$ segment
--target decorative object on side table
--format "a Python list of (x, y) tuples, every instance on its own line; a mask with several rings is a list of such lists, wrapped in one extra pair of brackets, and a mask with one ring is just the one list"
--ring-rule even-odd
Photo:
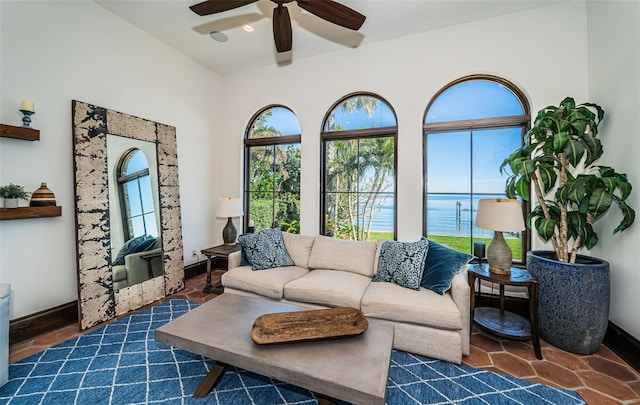
[(223, 230), (223, 241), (225, 245), (234, 245), (237, 237), (237, 231), (235, 226), (234, 226), (232, 218), (239, 217), (243, 215), (242, 201), (239, 198), (229, 197), (219, 198), (216, 214), (217, 217), (226, 218), (228, 219), (227, 223)]
[[(469, 267), (468, 277), (471, 288), (470, 294), (470, 315), (471, 323), (475, 323), (482, 329), (499, 336), (519, 340), (527, 340), (531, 338), (536, 358), (542, 359), (538, 329), (537, 312), (538, 284), (536, 279), (525, 270), (514, 268), (508, 275), (501, 275), (491, 272), (488, 265), (474, 264)], [(527, 287), (529, 295), (529, 320), (517, 314), (505, 310), (505, 296), (504, 291), (505, 285)], [(476, 280), (480, 280), (478, 284), (478, 294), (480, 294), (480, 281), (484, 280), (493, 283), (499, 283), (500, 299), (500, 308), (484, 307), (476, 307)]]
[(635, 220), (635, 212), (625, 201), (631, 193), (632, 187), (625, 174), (617, 173), (613, 168), (594, 164), (603, 154), (602, 142), (597, 138), (598, 126), (604, 117), (604, 112), (600, 106), (592, 103), (577, 104), (568, 96), (557, 106), (548, 106), (539, 112), (532, 127), (525, 135), (525, 144), (505, 159), (500, 168), (503, 173), (509, 167), (511, 174), (506, 183), (506, 194), (510, 197), (521, 196), (525, 201), (530, 199), (532, 185), (538, 202), (528, 218), (528, 225), (536, 230), (542, 240), (551, 241), (554, 251), (534, 251), (527, 254), (527, 269), (539, 281), (539, 320), (541, 337), (552, 345), (578, 354), (592, 354), (597, 350), (605, 335), (608, 323), (610, 290), (609, 279), (609, 265), (606, 261), (576, 254), (581, 248), (592, 249), (598, 242), (598, 237), (592, 225), (615, 203), (620, 209), (623, 218), (613, 232), (615, 234), (629, 228)]
[(495, 198), (497, 199), (483, 199), (479, 200), (476, 222), (476, 227), (495, 231), (493, 239), (487, 248), (487, 260), (489, 264), (489, 271), (497, 274), (508, 275), (510, 272), (512, 261), (512, 253), (510, 248), (504, 240), (503, 232), (514, 232), (521, 231), (525, 229), (523, 218), (522, 209), (519, 201), (514, 199)]
[(18, 200), (21, 199), (25, 200), (29, 197), (30, 193), (25, 191), (23, 186), (18, 185), (11, 183), (10, 184), (0, 187), (0, 196), (4, 198), (4, 208), (18, 208)]
[(42, 182), (40, 187), (31, 194), (30, 205), (32, 207), (51, 206), (55, 206), (56, 202), (54, 193), (48, 188), (46, 182)]
[(25, 127), (29, 128), (30, 126), (31, 120), (30, 116), (35, 113), (34, 104), (32, 101), (24, 100), (21, 102), (21, 106), (20, 110), (23, 114), (24, 115), (22, 119), (23, 123), (23, 127)]

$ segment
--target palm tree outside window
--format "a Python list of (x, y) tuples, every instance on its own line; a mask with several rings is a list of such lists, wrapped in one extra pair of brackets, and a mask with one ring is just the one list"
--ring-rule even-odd
[[(483, 75), (474, 75), (461, 78), (450, 83), (437, 93), (427, 107), (423, 122), (424, 137), (423, 144), (424, 195), (423, 200), (424, 211), (423, 232), (428, 238), (463, 252), (473, 253), (473, 242), (484, 242), (488, 245), (493, 235), (492, 231), (475, 227), (475, 219), (479, 198), (506, 198), (505, 191), (506, 177), (502, 177), (499, 169), (502, 162), (514, 150), (522, 145), (524, 135), (530, 125), (530, 109), (523, 92), (507, 80), (495, 76)], [(512, 249), (514, 262), (522, 262), (528, 246), (528, 232), (505, 233), (505, 238)], [(529, 205), (523, 202), (523, 215), (527, 214)]]
[(300, 233), (300, 178), (301, 156), (301, 131), (298, 119), (289, 108), (279, 105), (270, 105), (258, 111), (250, 121), (244, 141), (245, 149), (245, 187), (244, 194), (245, 230), (249, 226), (249, 220), (253, 222), (256, 231), (277, 227), (287, 232)]
[(330, 108), (324, 120), (321, 136), (322, 164), (321, 177), (321, 233), (328, 236), (353, 240), (395, 240), (397, 235), (396, 223), (397, 189), (396, 173), (397, 161), (397, 121), (395, 113), (389, 104), (382, 98), (372, 93), (354, 93), (341, 99)]

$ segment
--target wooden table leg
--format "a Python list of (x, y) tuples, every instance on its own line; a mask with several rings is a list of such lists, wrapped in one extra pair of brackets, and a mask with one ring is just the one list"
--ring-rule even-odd
[(226, 370), (227, 364), (220, 362), (216, 361), (215, 363), (207, 375), (203, 380), (194, 393), (192, 397), (195, 398), (202, 398), (206, 397), (209, 393), (216, 385)]
[(207, 265), (206, 280), (206, 284), (203, 290), (204, 293), (212, 293), (213, 287), (211, 283), (211, 266), (212, 256), (208, 255), (207, 256)]
[(474, 273), (470, 272), (468, 274), (469, 283), (471, 287), (470, 294), (470, 326), (469, 330), (471, 336), (472, 335), (475, 312), (476, 290), (476, 277)]
[(537, 282), (532, 282), (529, 286), (529, 299), (530, 309), (529, 307), (530, 317), (529, 315), (531, 328), (532, 342), (534, 347), (534, 351), (537, 359), (543, 359), (541, 352), (539, 333), (537, 314), (537, 290), (538, 286)]
[(335, 403), (334, 399), (330, 397), (326, 396), (322, 394), (316, 393), (316, 396), (318, 400), (318, 405), (334, 405)]

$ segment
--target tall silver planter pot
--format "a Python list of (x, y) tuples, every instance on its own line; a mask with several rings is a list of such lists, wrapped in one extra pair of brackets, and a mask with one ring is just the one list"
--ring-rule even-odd
[(608, 323), (610, 298), (610, 270), (608, 262), (593, 257), (578, 255), (576, 264), (557, 262), (553, 251), (529, 251), (527, 255), (527, 270), (538, 279), (538, 320), (540, 336), (549, 343), (559, 348), (578, 354), (592, 354), (597, 350), (605, 335)]

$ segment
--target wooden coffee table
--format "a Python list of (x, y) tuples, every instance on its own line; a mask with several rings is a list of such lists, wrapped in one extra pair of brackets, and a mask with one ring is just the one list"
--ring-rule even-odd
[(252, 325), (258, 316), (270, 313), (309, 310), (305, 307), (227, 293), (215, 298), (184, 315), (156, 329), (154, 338), (160, 342), (216, 360), (214, 366), (195, 392), (194, 397), (205, 397), (223, 375), (227, 364), (304, 388), (324, 396), (323, 402), (334, 398), (357, 404), (384, 404), (394, 333), (393, 325), (370, 319), (367, 331), (360, 335), (336, 339), (268, 345), (257, 345), (251, 338)]

